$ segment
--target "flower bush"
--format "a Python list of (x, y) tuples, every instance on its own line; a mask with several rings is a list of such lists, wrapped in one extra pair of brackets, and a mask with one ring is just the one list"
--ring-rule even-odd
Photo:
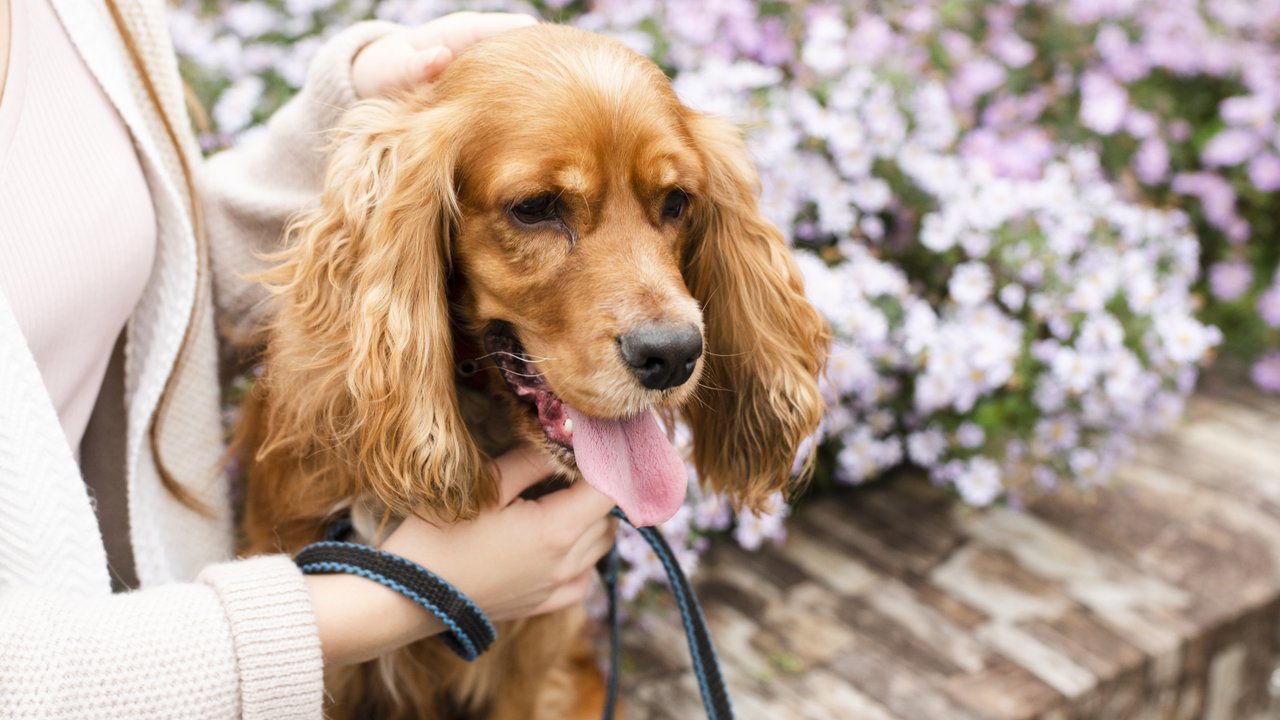
[[(1223, 58), (1192, 68), (1168, 43), (1206, 49), (1240, 33), (1267, 58), (1265, 30), (1218, 22), (1202, 39), (1166, 8), (1196, 3), (1008, 0), (848, 3), (718, 0), (623, 0), (516, 2), (285, 0), (229, 3), (189, 0), (174, 10), (172, 28), (188, 75), (212, 113), (201, 141), (212, 151), (252, 132), (303, 80), (308, 59), (327, 32), (369, 15), (413, 24), (459, 8), (528, 11), (612, 35), (660, 63), (687, 104), (741, 121), (763, 182), (762, 209), (791, 239), (812, 300), (831, 323), (836, 340), (824, 385), (831, 410), (807, 451), (818, 453), (819, 482), (862, 483), (906, 462), (917, 466), (977, 507), (1065, 483), (1088, 487), (1102, 483), (1138, 439), (1176, 421), (1201, 365), (1224, 337), (1198, 318), (1197, 281), (1212, 293), (1202, 317), (1228, 327), (1227, 345), (1254, 356), (1267, 346), (1266, 327), (1280, 325), (1280, 288), (1274, 249), (1257, 239), (1270, 227), (1261, 212), (1271, 188), (1275, 108), (1246, 94), (1247, 80), (1266, 83), (1244, 58)], [(782, 536), (788, 506), (778, 497), (773, 514), (735, 516), (723, 498), (703, 494), (693, 482), (688, 504), (665, 528), (687, 569), (692, 569), (710, 531), (729, 530), (747, 548)], [(630, 596), (662, 573), (641, 539), (627, 534), (619, 548), (632, 570), (622, 589)], [(1280, 388), (1279, 353), (1264, 356), (1252, 373), (1260, 386)], [(1178, 79), (1193, 76), (1216, 94), (1186, 89)], [(1211, 270), (1200, 282), (1201, 255)]]
[(1237, 357), (1256, 360), (1252, 376), (1261, 389), (1280, 393), (1280, 273), (1280, 227), (1273, 211), (1280, 185), (1280, 5), (1276, 0), (1095, 0), (1021, 1), (934, 3), (930, 23), (919, 23), (919, 5), (909, 12), (891, 13), (892, 33), (927, 50), (915, 69), (946, 78), (949, 94), (966, 130), (960, 149), (966, 157), (987, 162), (1003, 177), (1037, 177), (1053, 145), (1085, 143), (1097, 148), (1107, 175), (1126, 188), (1126, 195), (1155, 205), (1184, 207), (1193, 218), (1206, 272), (1199, 288), (1207, 301), (1199, 316), (1223, 328), (1226, 351)]

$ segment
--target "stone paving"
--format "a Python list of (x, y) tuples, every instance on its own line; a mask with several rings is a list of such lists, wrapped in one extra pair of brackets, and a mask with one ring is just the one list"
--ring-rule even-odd
[[(792, 520), (786, 545), (752, 554), (723, 542), (711, 550), (696, 580), (741, 720), (1084, 720), (1263, 720), (1280, 718), (1280, 630), (1280, 401), (1262, 398), (1240, 385), (1210, 380), (1192, 402), (1180, 430), (1146, 444), (1113, 485), (1090, 496), (1069, 492), (1036, 501), (1024, 513), (1001, 508), (978, 513), (958, 507), (946, 495), (918, 478), (901, 478), (879, 487), (845, 492), (808, 504)], [(630, 720), (693, 720), (703, 715), (679, 626), (651, 620), (626, 632), (624, 696)]]

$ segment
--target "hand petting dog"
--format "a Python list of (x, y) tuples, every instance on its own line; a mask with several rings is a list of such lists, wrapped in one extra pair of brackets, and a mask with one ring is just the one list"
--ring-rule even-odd
[[(521, 445), (494, 460), (503, 495), (498, 507), (484, 509), (473, 521), (436, 525), (414, 516), (406, 518), (380, 548), (421, 564), (447, 580), (474, 601), (494, 621), (503, 621), (552, 612), (582, 603), (590, 586), (596, 561), (612, 547), (617, 522), (607, 516), (614, 502), (584, 483), (531, 500), (520, 499), (519, 494), (549, 477), (553, 470), (545, 455), (530, 445)], [(311, 575), (306, 577), (316, 616), (326, 666), (338, 666), (370, 660), (409, 643), (444, 631), (442, 623), (406, 598), (378, 584), (350, 575)]]
[(352, 67), (352, 80), (357, 96), (363, 99), (387, 95), (435, 80), (459, 52), (478, 41), (503, 32), (536, 24), (537, 20), (531, 16), (506, 13), (457, 12), (436, 19), (414, 28), (407, 28), (391, 33), (368, 45), (356, 55)]

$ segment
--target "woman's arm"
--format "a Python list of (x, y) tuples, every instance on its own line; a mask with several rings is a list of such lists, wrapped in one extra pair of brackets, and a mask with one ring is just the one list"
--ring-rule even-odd
[(197, 172), (198, 190), (203, 207), (219, 329), (235, 338), (253, 329), (260, 317), (265, 293), (261, 286), (245, 277), (262, 270), (265, 265), (256, 255), (278, 249), (286, 223), (292, 215), (315, 204), (319, 198), (332, 130), (345, 110), (358, 101), (351, 79), (351, 61), (364, 46), (399, 29), (391, 23), (369, 22), (348, 28), (325, 43), (312, 61), (304, 88), (270, 118), (264, 133), (208, 159)]
[(348, 28), (324, 44), (313, 60), (303, 89), (271, 117), (265, 132), (232, 149), (211, 157), (198, 172), (199, 191), (204, 210), (220, 330), (234, 338), (243, 337), (256, 326), (262, 314), (265, 291), (245, 277), (265, 268), (256, 255), (278, 249), (287, 221), (296, 213), (318, 202), (330, 141), (343, 113), (361, 98), (386, 94), (433, 80), (461, 50), (482, 38), (537, 22), (531, 17), (517, 14), (463, 12), (447, 15), (413, 29), (385, 22), (365, 22)]
[(319, 718), (322, 705), (322, 657), (304, 579), (288, 558), (275, 555), (208, 567), (197, 582), (163, 586), (131, 593), (90, 598), (71, 596), (40, 589), (11, 589), (0, 592), (0, 706), (7, 717), (134, 718), (278, 718), (282, 720)]
[[(322, 716), (322, 667), (364, 661), (442, 631), (439, 623), (418, 606), (376, 583), (353, 576), (302, 576), (289, 557), (274, 555), (227, 562), (206, 568), (196, 581), (101, 597), (80, 597), (36, 588), (0, 590), (0, 707), (17, 717), (134, 718), (260, 718), (273, 720), (312, 719)], [(584, 483), (531, 500), (519, 499), (522, 490), (545, 479), (552, 471), (539, 451), (523, 446), (497, 459), (503, 499), (470, 522), (436, 525), (415, 517), (404, 522), (381, 547), (425, 566), (466, 594), (495, 622), (554, 611), (583, 601), (597, 561), (612, 544), (616, 525), (607, 515), (613, 502)]]

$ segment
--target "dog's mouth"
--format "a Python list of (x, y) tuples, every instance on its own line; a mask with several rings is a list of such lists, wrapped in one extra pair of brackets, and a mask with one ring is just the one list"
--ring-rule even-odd
[(532, 408), (548, 440), (572, 456), (573, 452), (572, 436), (573, 422), (565, 411), (565, 405), (553, 391), (529, 358), (523, 346), (517, 338), (511, 325), (507, 323), (494, 323), (485, 335), (485, 349), (499, 369), (510, 391), (520, 400)]
[(484, 336), (485, 349), (501, 373), (509, 390), (535, 415), (554, 455), (567, 464), (573, 463), (592, 487), (611, 498), (636, 526), (659, 525), (674, 515), (684, 500), (688, 475), (682, 460), (651, 411), (617, 419), (594, 417), (578, 411), (562, 401), (536, 367), (509, 322), (494, 322)]

